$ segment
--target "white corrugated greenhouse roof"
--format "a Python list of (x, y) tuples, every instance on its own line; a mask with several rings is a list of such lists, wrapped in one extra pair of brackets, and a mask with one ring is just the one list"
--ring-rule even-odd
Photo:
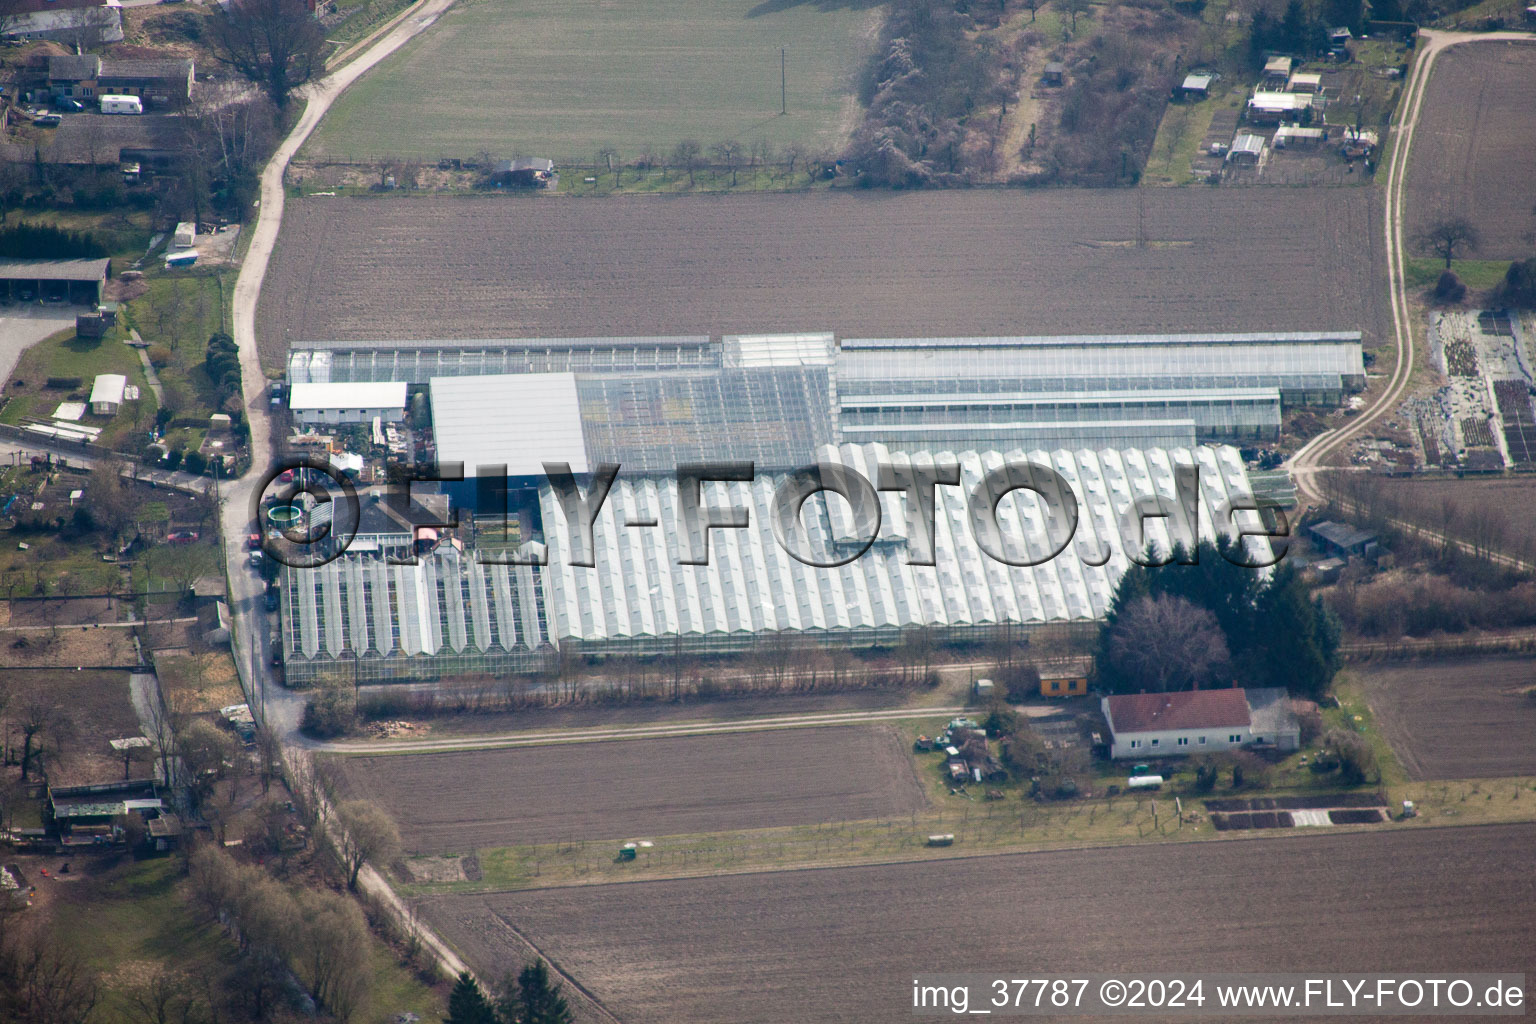
[(288, 404), (292, 410), (301, 411), (367, 409), (404, 409), (406, 404), (407, 386), (404, 382), (309, 383), (293, 383)]
[(802, 333), (796, 334), (746, 335), (728, 335), (723, 337), (724, 358), (727, 365), (743, 367), (822, 366), (831, 364), (835, 345), (834, 336), (830, 333)]
[(589, 471), (575, 375), (571, 373), (533, 373), (431, 378), (433, 428), (439, 461), (463, 463), (465, 478), (476, 475), (477, 466), (505, 465), (509, 476), (542, 476), (544, 462), (565, 462), (577, 475)]
[(126, 376), (119, 374), (102, 374), (95, 377), (89, 400), (92, 404), (104, 402), (108, 403), (119, 404), (124, 401), (126, 386)]
[(1158, 345), (1244, 345), (1258, 343), (1326, 343), (1361, 342), (1361, 331), (1314, 332), (1185, 333), (1035, 336), (991, 336), (924, 338), (844, 338), (840, 344), (842, 349), (872, 349), (1002, 347), (1076, 347), (1088, 345), (1135, 346)]
[[(872, 444), (822, 448), (822, 461), (839, 461), (875, 480), (880, 461), (921, 463), (947, 458), (959, 461), (963, 485), (937, 487), (934, 567), (909, 565), (904, 497), (890, 492), (881, 495), (882, 522), (875, 545), (847, 565), (828, 569), (807, 565), (790, 556), (775, 538), (771, 511), (780, 476), (760, 475), (751, 483), (706, 482), (701, 496), (705, 507), (744, 506), (751, 510), (748, 528), (710, 530), (708, 565), (685, 565), (676, 477), (619, 478), (594, 524), (595, 568), (572, 566), (572, 535), (552, 491), (545, 485), (540, 495), (549, 559), (543, 578), (551, 638), (595, 643), (672, 636), (723, 636), (782, 630), (900, 630), (908, 627), (1087, 622), (1102, 617), (1128, 561), (1127, 548), (1150, 541), (1165, 551), (1197, 530), (1203, 540), (1237, 529), (1220, 511), (1231, 498), (1250, 496), (1243, 465), (1236, 448), (1207, 446), (1193, 449), (1034, 451), (1027, 460), (1053, 468), (1071, 489), (1080, 509), (1076, 536), (1056, 558), (1033, 567), (1010, 565), (984, 554), (969, 524), (968, 497), (986, 473), (1006, 461), (1000, 452), (906, 455)], [(1064, 521), (1025, 491), (998, 506), (1003, 548), (1012, 556), (1049, 554), (1048, 530), (1059, 529)], [(1182, 509), (1172, 508), (1170, 519), (1148, 519), (1146, 538), (1121, 538), (1122, 516), (1137, 498), (1154, 495), (1172, 501), (1176, 465), (1200, 466), (1198, 523), (1185, 522)], [(851, 533), (846, 503), (812, 498), (802, 510), (802, 521), (818, 550), (831, 551)], [(1260, 529), (1257, 513), (1240, 512), (1233, 518), (1243, 529)], [(652, 518), (657, 527), (625, 526)], [(1007, 461), (1023, 461), (1025, 452), (1012, 452)]]

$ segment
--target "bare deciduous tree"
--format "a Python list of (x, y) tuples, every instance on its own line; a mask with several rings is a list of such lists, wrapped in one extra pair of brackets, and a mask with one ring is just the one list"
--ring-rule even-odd
[(1464, 216), (1444, 215), (1433, 221), (1420, 232), (1417, 239), (1419, 245), (1444, 260), (1446, 270), (1450, 269), (1454, 258), (1467, 252), (1476, 250), (1480, 241), (1476, 228)]
[(337, 808), (338, 825), (337, 846), (346, 870), (348, 889), (356, 891), (358, 878), (363, 866), (371, 862), (377, 865), (387, 864), (400, 850), (400, 836), (394, 822), (376, 805), (368, 801), (354, 800), (342, 803)]
[(1213, 614), (1180, 597), (1162, 595), (1139, 598), (1127, 607), (1113, 627), (1108, 649), (1113, 670), (1132, 688), (1159, 692), (1172, 690), (1197, 689), (1219, 681), (1228, 670), (1230, 658), (1225, 638)]
[(302, 0), (235, 0), (210, 17), (209, 41), (217, 58), (264, 91), (278, 109), (285, 108), (293, 92), (323, 70), (325, 42), (323, 31)]
[(690, 188), (695, 185), (695, 172), (701, 151), (701, 145), (694, 139), (684, 139), (677, 144), (673, 151), (672, 160), (673, 165), (684, 167), (688, 174)]

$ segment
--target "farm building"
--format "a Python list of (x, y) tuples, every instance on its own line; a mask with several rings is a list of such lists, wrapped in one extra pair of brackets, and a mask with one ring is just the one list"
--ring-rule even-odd
[(1266, 143), (1263, 136), (1246, 132), (1240, 132), (1235, 137), (1225, 156), (1226, 162), (1237, 166), (1256, 166), (1262, 158)]
[(1055, 661), (1037, 666), (1040, 679), (1040, 692), (1042, 697), (1057, 698), (1087, 695), (1089, 678), (1092, 668), (1092, 658), (1082, 657)]
[(305, 383), (391, 381), (424, 385), (434, 378), (502, 374), (566, 372), (642, 372), (719, 367), (722, 349), (707, 336), (530, 339), (294, 342), (288, 360), (288, 381), (293, 384)]
[(1209, 96), (1210, 87), (1213, 81), (1213, 76), (1209, 74), (1191, 74), (1186, 76), (1180, 87), (1180, 92), (1185, 98), (1204, 99)]
[(0, 22), (0, 36), (16, 40), (52, 39), (69, 44), (78, 39), (85, 41), (87, 46), (120, 42), (124, 39), (121, 7), (116, 2), (104, 3), (99, 0), (18, 0), (6, 6), (8, 13)]
[(402, 382), (378, 382), (374, 383), (299, 383), (292, 386), (288, 401), (294, 421), (301, 424), (369, 423), (376, 418), (386, 422), (398, 422), (403, 419), (407, 400), (407, 385)]
[(1308, 526), (1308, 534), (1321, 549), (1330, 554), (1343, 557), (1368, 555), (1377, 546), (1377, 534), (1341, 523), (1325, 521)]
[(146, 107), (172, 109), (182, 107), (190, 100), (195, 80), (195, 62), (186, 58), (122, 60), (87, 54), (81, 55), (48, 56), (43, 80), (31, 90), (35, 98), (40, 91), (51, 98), (74, 98), (92, 106), (100, 95), (138, 96)]
[(1221, 689), (1109, 696), (1102, 699), (1101, 708), (1111, 732), (1110, 756), (1114, 759), (1183, 756), (1249, 747), (1267, 747), (1291, 752), (1299, 748), (1299, 724), (1283, 689)]
[(126, 377), (120, 374), (103, 374), (95, 377), (89, 400), (91, 411), (97, 415), (116, 415), (125, 399), (127, 386)]
[[(1173, 499), (1175, 465), (1200, 466), (1200, 499), (1196, 523), (1174, 508), (1172, 518), (1147, 520), (1147, 539), (1165, 549), (1177, 539), (1258, 528), (1256, 513), (1237, 512), (1234, 526), (1222, 506), (1247, 495), (1246, 476), (1235, 448), (1202, 447), (1191, 450), (1035, 451), (1034, 462), (1053, 467), (1072, 489), (1080, 520), (1071, 545), (1049, 560), (1045, 532), (1060, 527), (1031, 496), (1000, 503), (998, 545), (1015, 562), (1033, 553), (1040, 565), (1011, 565), (986, 554), (971, 525), (968, 496), (1003, 458), (998, 452), (958, 454), (962, 484), (938, 487), (932, 566), (910, 565), (912, 535), (901, 495), (882, 493), (879, 526), (861, 535), (844, 505), (812, 497), (800, 519), (815, 562), (874, 538), (862, 555), (838, 567), (818, 567), (790, 555), (776, 537), (773, 498), (786, 476), (760, 472), (752, 482), (706, 482), (700, 495), (703, 508), (745, 507), (748, 526), (708, 530), (708, 564), (681, 564), (701, 548), (706, 536), (684, 529), (676, 474), (620, 475), (594, 521), (594, 567), (573, 565), (576, 543), (558, 497), (547, 484), (538, 489), (538, 548), (548, 559), (542, 566), (486, 565), (446, 543), (411, 567), (389, 566), (375, 554), (347, 554), (321, 569), (288, 570), (284, 586), (284, 650), (291, 680), (299, 684), (332, 675), (341, 680), (426, 679), (467, 672), (513, 671), (537, 664), (555, 648), (585, 655), (698, 653), (747, 650), (774, 637), (846, 647), (895, 645), (914, 629), (931, 629), (937, 638), (984, 640), (1010, 631), (1092, 629), (1142, 538), (1121, 540), (1121, 516), (1135, 496)], [(817, 458), (846, 466), (873, 480), (882, 461), (895, 465), (931, 462), (932, 456), (898, 454), (878, 445), (821, 448)], [(1264, 542), (1249, 538), (1256, 556)]]
[(0, 259), (0, 288), (7, 299), (27, 301), (33, 299), (60, 298), (72, 304), (83, 304), (95, 307), (101, 304), (105, 283), (111, 271), (109, 258), (46, 260)]
[(1067, 69), (1064, 63), (1058, 62), (1048, 62), (1043, 69), (1041, 79), (1042, 84), (1049, 86), (1061, 86), (1064, 82)]

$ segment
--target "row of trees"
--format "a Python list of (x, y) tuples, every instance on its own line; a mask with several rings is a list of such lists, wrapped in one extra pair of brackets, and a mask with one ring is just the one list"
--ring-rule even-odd
[(44, 224), (19, 223), (0, 229), (0, 257), (26, 259), (51, 259), (102, 258), (109, 255), (104, 245), (91, 234), (71, 231)]
[(226, 925), (239, 943), (241, 961), (240, 974), (252, 1017), (264, 1019), (297, 979), (323, 1009), (343, 1024), (355, 1018), (366, 1006), (371, 978), (370, 939), (366, 920), (355, 901), (331, 892), (311, 889), (289, 890), (259, 866), (239, 864), (221, 849), (206, 843), (193, 850), (189, 864), (193, 892), (200, 905)]
[(1250, 58), (1256, 67), (1261, 67), (1267, 54), (1277, 52), (1309, 59), (1327, 51), (1331, 45), (1330, 30), (1347, 26), (1357, 37), (1364, 31), (1366, 16), (1364, 0), (1325, 0), (1319, 8), (1311, 8), (1299, 0), (1289, 0), (1280, 18), (1276, 19), (1263, 5), (1255, 12), (1250, 28)]
[(1324, 695), (1337, 669), (1340, 631), (1337, 619), (1311, 594), (1295, 570), (1284, 561), (1267, 575), (1233, 563), (1227, 556), (1241, 557), (1225, 539), (1218, 544), (1202, 543), (1192, 552), (1176, 546), (1167, 565), (1133, 565), (1120, 580), (1100, 635), (1097, 669), (1104, 684), (1114, 692), (1162, 691), (1224, 686), (1239, 678), (1249, 686), (1278, 686), (1312, 698)]
[(446, 1024), (570, 1024), (575, 1019), (562, 993), (562, 985), (552, 980), (543, 959), (530, 961), (515, 977), (509, 972), (499, 985), (495, 998), (488, 997), (468, 972), (460, 974), (450, 995)]

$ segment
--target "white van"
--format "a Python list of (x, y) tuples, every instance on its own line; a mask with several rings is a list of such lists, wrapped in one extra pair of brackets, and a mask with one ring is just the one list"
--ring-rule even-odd
[(100, 109), (101, 114), (142, 114), (143, 110), (140, 98), (135, 96), (103, 94), (99, 97)]

